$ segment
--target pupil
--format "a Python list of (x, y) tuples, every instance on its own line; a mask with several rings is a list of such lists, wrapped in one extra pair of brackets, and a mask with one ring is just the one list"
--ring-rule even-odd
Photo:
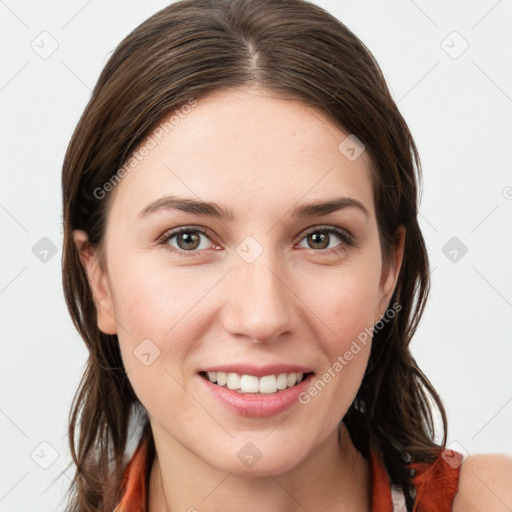
[(310, 237), (314, 244), (318, 244), (318, 243), (322, 246), (320, 247), (313, 247), (316, 248), (325, 249), (328, 245), (328, 237), (326, 233), (314, 233), (310, 235)]
[[(188, 233), (182, 233), (178, 240), (182, 242), (186, 245), (187, 244), (193, 244), (192, 248), (190, 245), (180, 248), (189, 249), (193, 249), (197, 248), (199, 239), (199, 237), (197, 234), (193, 235), (190, 234), (190, 232), (186, 232)], [(179, 245), (182, 246), (181, 242)]]

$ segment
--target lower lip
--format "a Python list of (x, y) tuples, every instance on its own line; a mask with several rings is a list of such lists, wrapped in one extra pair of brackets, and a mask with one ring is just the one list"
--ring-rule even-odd
[(286, 410), (298, 401), (299, 395), (307, 389), (314, 374), (310, 373), (307, 377), (298, 384), (290, 388), (269, 394), (243, 394), (215, 384), (203, 377), (199, 375), (200, 380), (203, 382), (209, 392), (229, 409), (239, 415), (250, 417), (267, 417), (276, 415)]

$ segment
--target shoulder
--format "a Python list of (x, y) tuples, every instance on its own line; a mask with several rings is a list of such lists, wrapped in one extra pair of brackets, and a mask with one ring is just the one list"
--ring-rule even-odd
[(457, 512), (510, 512), (512, 508), (512, 457), (499, 454), (476, 454), (468, 457), (461, 465), (458, 490), (457, 494), (454, 500), (452, 511)]

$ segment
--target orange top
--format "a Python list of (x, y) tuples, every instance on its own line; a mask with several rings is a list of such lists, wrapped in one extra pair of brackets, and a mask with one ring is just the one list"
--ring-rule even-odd
[[(451, 450), (449, 458), (457, 462), (455, 469), (440, 456), (431, 465), (423, 464), (410, 464), (410, 468), (416, 470), (413, 480), (417, 495), (413, 512), (418, 512), (421, 504), (421, 512), (450, 512), (452, 508), (452, 503), (457, 492), (462, 455)], [(147, 481), (149, 468), (148, 451), (148, 437), (143, 437), (135, 451), (125, 471), (123, 482), (124, 495), (113, 512), (147, 512)], [(375, 451), (370, 447), (370, 466), (372, 478), (372, 489), (371, 512), (401, 512), (406, 510), (403, 495), (391, 486), (388, 474), (382, 461)]]

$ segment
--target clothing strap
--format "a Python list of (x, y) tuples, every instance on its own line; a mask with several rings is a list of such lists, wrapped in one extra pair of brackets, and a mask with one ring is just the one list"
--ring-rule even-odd
[(393, 512), (407, 512), (405, 497), (402, 488), (398, 486), (392, 485), (391, 488), (391, 495), (393, 507)]

